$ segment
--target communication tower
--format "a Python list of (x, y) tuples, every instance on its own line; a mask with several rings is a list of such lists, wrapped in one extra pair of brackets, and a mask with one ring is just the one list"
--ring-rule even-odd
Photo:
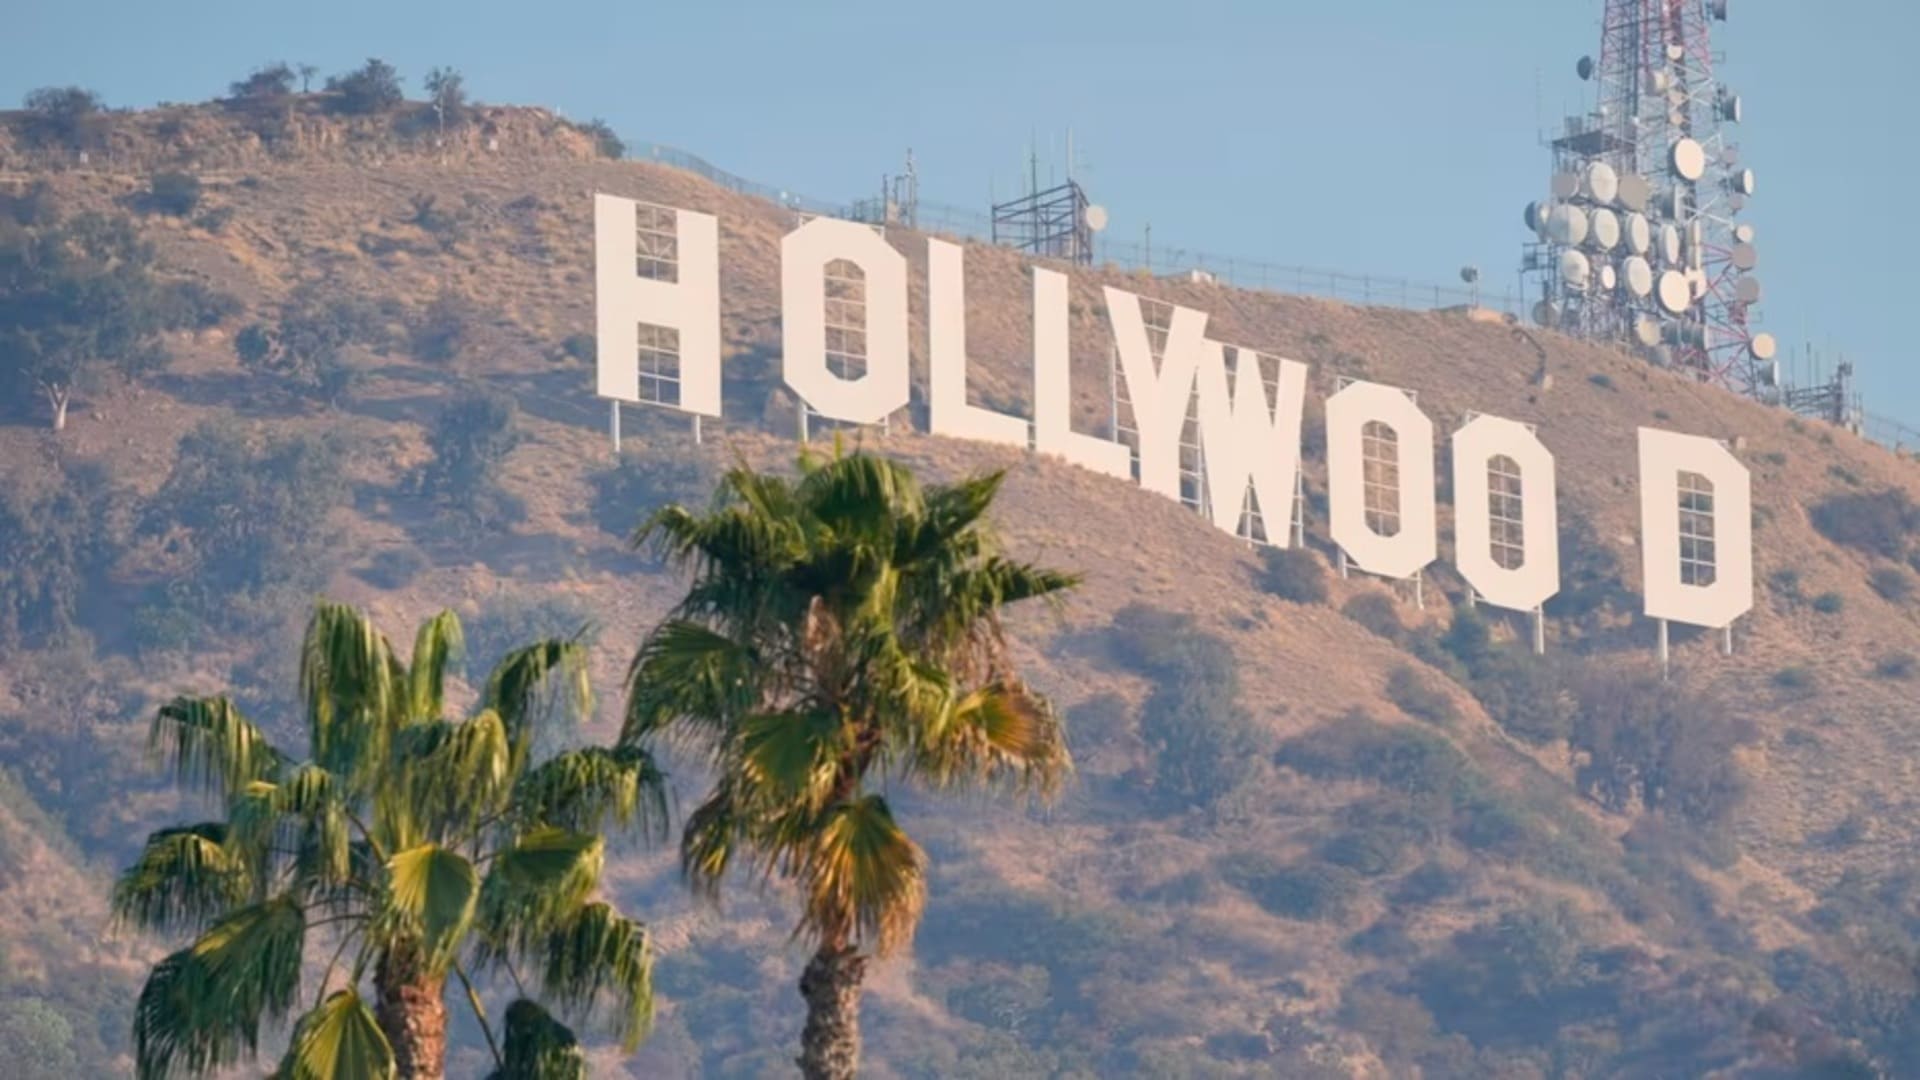
[(1774, 336), (1758, 330), (1761, 291), (1753, 226), (1738, 220), (1756, 189), (1754, 171), (1744, 165), (1732, 133), (1745, 114), (1742, 99), (1717, 79), (1711, 27), (1728, 19), (1729, 0), (1606, 0), (1599, 59), (1581, 57), (1575, 73), (1596, 88), (1592, 110), (1566, 119), (1563, 131), (1549, 141), (1554, 166), (1548, 196), (1525, 207), (1525, 222), (1535, 237), (1525, 245), (1521, 273), (1538, 284), (1534, 320), (1582, 338), (1627, 343), (1655, 362), (1777, 402), (1781, 385)]
[(992, 242), (1022, 250), (1041, 257), (1061, 259), (1086, 266), (1094, 262), (1094, 235), (1105, 228), (1109, 219), (1105, 208), (1091, 203), (1083, 188), (1072, 176), (1071, 164), (1072, 150), (1069, 142), (1069, 170), (1065, 183), (1041, 189), (1037, 154), (1030, 155), (1028, 193), (1022, 197), (992, 205)]

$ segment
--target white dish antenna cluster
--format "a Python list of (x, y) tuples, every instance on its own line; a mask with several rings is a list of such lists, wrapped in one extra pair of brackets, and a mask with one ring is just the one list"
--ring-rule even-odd
[(1723, 127), (1745, 120), (1744, 101), (1713, 78), (1717, 55), (1709, 40), (1708, 24), (1728, 19), (1728, 0), (1669, 0), (1674, 14), (1655, 28), (1648, 48), (1624, 57), (1611, 50), (1602, 62), (1583, 55), (1574, 68), (1581, 81), (1593, 84), (1599, 99), (1589, 114), (1569, 120), (1567, 136), (1553, 142), (1557, 164), (1546, 197), (1525, 206), (1525, 223), (1544, 250), (1526, 266), (1544, 275), (1549, 287), (1534, 308), (1535, 320), (1579, 334), (1635, 342), (1663, 356), (1698, 363), (1701, 357), (1743, 348), (1759, 369), (1772, 360), (1778, 346), (1770, 335), (1748, 332), (1749, 308), (1762, 298), (1753, 227), (1733, 220), (1758, 189), (1754, 170), (1743, 166)]

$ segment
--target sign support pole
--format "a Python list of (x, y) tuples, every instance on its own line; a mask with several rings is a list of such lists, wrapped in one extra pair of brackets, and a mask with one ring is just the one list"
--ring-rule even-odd
[(613, 398), (610, 402), (610, 434), (613, 453), (617, 457), (621, 451), (621, 413), (620, 402)]

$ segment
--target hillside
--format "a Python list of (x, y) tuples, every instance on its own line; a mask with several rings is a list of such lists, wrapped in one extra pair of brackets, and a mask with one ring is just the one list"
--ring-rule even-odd
[[(887, 232), (912, 265), (915, 407), (886, 433), (856, 436), (938, 478), (1008, 467), (1001, 529), (1019, 556), (1083, 573), (1087, 582), (1058, 612), (1025, 615), (1014, 628), (1022, 662), (1065, 713), (1080, 777), (1058, 805), (1022, 813), (975, 798), (902, 797), (904, 821), (935, 859), (933, 890), (917, 948), (882, 967), (867, 1007), (871, 1075), (1446, 1076), (1785, 1075), (1858, 1058), (1898, 1075), (1920, 1072), (1919, 917), (1907, 889), (1919, 823), (1910, 702), (1920, 635), (1906, 562), (1917, 514), (1864, 534), (1847, 515), (1920, 501), (1920, 468), (1893, 452), (1649, 367), (1624, 354), (1460, 314), (1367, 309), (1094, 269), (1072, 274), (1078, 426), (1097, 431), (1107, 411), (1103, 284), (1206, 310), (1212, 335), (1311, 363), (1306, 446), (1310, 548), (1327, 554), (1320, 406), (1343, 374), (1411, 388), (1442, 433), (1479, 411), (1536, 423), (1559, 462), (1566, 593), (1551, 606), (1546, 661), (1513, 655), (1522, 622), (1462, 615), (1447, 518), (1424, 609), (1383, 581), (1325, 575), (1327, 598), (1296, 603), (1267, 591), (1262, 557), (1166, 499), (1039, 457), (924, 436), (925, 245), (911, 232)], [(84, 585), (68, 641), (27, 633), (0, 652), (0, 748), (15, 779), (0, 787), (1, 1012), (41, 998), (67, 1019), (72, 1053), (124, 1070), (127, 1014), (152, 942), (107, 933), (106, 876), (146, 833), (185, 813), (140, 762), (145, 719), (165, 695), (237, 684), (252, 709), (290, 727), (295, 635), (311, 590), (369, 607), (394, 634), (443, 605), (470, 621), (477, 648), (592, 620), (602, 719), (582, 737), (610, 739), (624, 664), (680, 583), (623, 541), (652, 499), (694, 499), (735, 458), (778, 466), (795, 455), (793, 400), (779, 385), (778, 242), (793, 214), (663, 166), (596, 158), (592, 137), (537, 110), (487, 109), (446, 137), (294, 110), (264, 139), (253, 116), (187, 107), (113, 117), (89, 161), (29, 149), (22, 117), (0, 115), (0, 195), (134, 217), (162, 275), (235, 298), (196, 329), (168, 331), (164, 369), (83, 388), (61, 433), (22, 395), (0, 426), (0, 473), (10, 493), (57, 492), (93, 467), (114, 546)], [(720, 215), (728, 414), (695, 447), (681, 416), (628, 408), (626, 462), (614, 463), (577, 335), (592, 333), (592, 194), (599, 191)], [(716, 914), (685, 897), (671, 851), (632, 849), (611, 869), (623, 905), (659, 932), (660, 1030), (634, 1059), (603, 1058), (600, 1076), (781, 1075), (801, 1019), (784, 907), (743, 897)], [(1754, 477), (1757, 602), (1726, 658), (1713, 635), (1676, 633), (1674, 683), (1654, 691), (1653, 626), (1639, 617), (1634, 429), (1642, 424), (1733, 440)], [(183, 460), (205, 467), (210, 422), (259, 448), (303, 436), (336, 447), (333, 508), (244, 586), (208, 585), (213, 517), (267, 512), (237, 499), (258, 485), (190, 486)], [(1028, 413), (1030, 275), (1014, 252), (967, 245), (968, 335), (977, 399)], [(341, 353), (358, 377), (330, 403), (237, 360), (236, 340), (253, 323), (280, 327), (338, 300), (364, 307)], [(436, 420), (478, 386), (511, 399), (521, 434), (483, 505), (435, 496)], [(1589, 772), (1608, 710), (1645, 712), (1667, 782), (1614, 798)], [(1229, 662), (1238, 673), (1231, 700), (1182, 700), (1182, 664)], [(199, 204), (181, 216), (144, 208), (156, 172), (197, 175)], [(674, 769), (682, 805), (699, 795), (697, 769)]]

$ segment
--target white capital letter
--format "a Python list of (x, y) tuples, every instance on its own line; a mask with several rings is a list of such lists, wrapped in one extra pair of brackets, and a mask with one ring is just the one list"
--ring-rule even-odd
[(1025, 448), (1029, 445), (1029, 425), (1025, 420), (970, 404), (967, 399), (967, 371), (963, 250), (959, 245), (928, 238), (929, 316), (929, 428), (931, 433)]
[(595, 193), (597, 392), (601, 397), (639, 402), (638, 326), (642, 323), (674, 329), (678, 334), (679, 402), (664, 402), (697, 415), (721, 416), (721, 342), (718, 267), (717, 221), (714, 216), (675, 208), (677, 278), (671, 282), (638, 276), (637, 202), (629, 199)]
[(1293, 360), (1279, 359), (1277, 397), (1270, 408), (1258, 356), (1253, 350), (1234, 347), (1235, 367), (1232, 396), (1229, 401), (1225, 360), (1226, 346), (1209, 340), (1203, 346), (1198, 372), (1201, 430), (1213, 520), (1224, 531), (1237, 535), (1246, 492), (1251, 483), (1264, 522), (1267, 542), (1280, 548), (1290, 545), (1295, 479), (1299, 461), (1301, 420), (1307, 367)]
[(1122, 366), (1139, 442), (1141, 487), (1180, 501), (1180, 438), (1191, 407), (1196, 368), (1208, 318), (1201, 311), (1175, 306), (1157, 373), (1141, 310), (1140, 296), (1110, 287), (1103, 288), (1109, 323)]
[(1123, 444), (1073, 431), (1071, 425), (1071, 401), (1068, 307), (1068, 279), (1064, 274), (1034, 267), (1034, 372), (1035, 444), (1038, 451), (1058, 455), (1069, 462), (1116, 478), (1129, 479), (1131, 475), (1129, 451)]
[[(1531, 611), (1559, 591), (1555, 462), (1550, 452), (1523, 423), (1483, 414), (1456, 431), (1452, 439), (1457, 567), (1465, 579), (1487, 603), (1512, 610)], [(1494, 498), (1489, 469), (1501, 458), (1502, 477), (1517, 476), (1502, 488), (1499, 508), (1504, 529), (1498, 538), (1503, 548), (1512, 549), (1517, 541), (1519, 564), (1509, 567), (1494, 557)], [(1519, 535), (1513, 535), (1510, 524), (1518, 517)]]
[(1752, 607), (1751, 496), (1749, 471), (1717, 440), (1642, 427), (1638, 430), (1645, 613), (1650, 617), (1714, 628), (1726, 627)]
[[(1437, 545), (1435, 511), (1433, 425), (1401, 389), (1357, 380), (1326, 400), (1331, 536), (1361, 570), (1393, 578), (1410, 578), (1435, 558)], [(1377, 532), (1369, 525), (1365, 436), (1367, 427), (1375, 422), (1392, 431), (1393, 439), (1375, 468), (1381, 511), (1396, 514), (1398, 529), (1388, 536)], [(1386, 486), (1388, 468), (1394, 482)]]
[[(854, 423), (877, 423), (909, 402), (907, 276), (906, 260), (870, 227), (843, 220), (816, 217), (781, 240), (783, 367), (785, 381), (808, 405), (827, 418)], [(825, 274), (828, 264), (838, 259), (857, 265), (864, 278), (863, 334), (866, 369), (858, 378), (847, 379), (827, 367)]]

